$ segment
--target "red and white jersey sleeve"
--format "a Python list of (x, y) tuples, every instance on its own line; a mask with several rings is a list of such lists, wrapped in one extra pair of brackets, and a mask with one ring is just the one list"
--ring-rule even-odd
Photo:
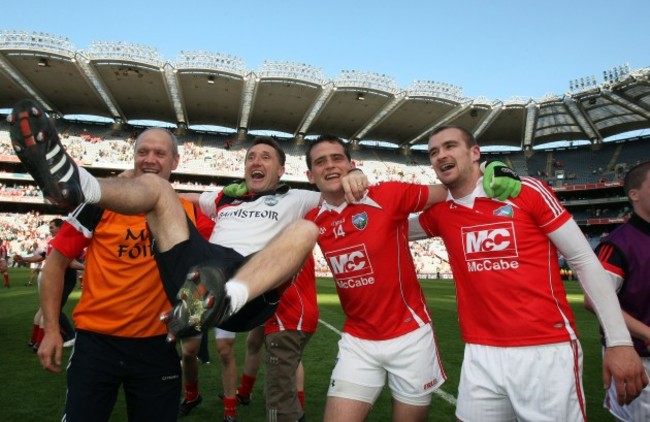
[(325, 203), (321, 208), (311, 211), (306, 218), (316, 222), (320, 231), (318, 243), (333, 274), (343, 310), (346, 315), (344, 331), (356, 337), (372, 340), (384, 340), (403, 335), (431, 321), (423, 292), (417, 278), (408, 242), (408, 214), (423, 210), (428, 197), (428, 187), (395, 182), (388, 182), (370, 187), (367, 196), (359, 204), (347, 204), (334, 208)]
[(278, 306), (274, 314), (265, 324), (265, 334), (273, 333), (278, 331), (295, 330), (302, 331), (313, 334), (316, 330), (318, 323), (319, 312), (317, 300), (317, 295), (315, 279), (315, 262), (314, 258), (311, 254), (300, 271), (294, 278), (291, 284), (284, 290)]
[(420, 224), (429, 236), (441, 236), (446, 245), (456, 284), (459, 319), (464, 342), (496, 346), (523, 346), (565, 341), (576, 338), (575, 324), (560, 275), (556, 248), (547, 236), (571, 218), (549, 187), (536, 179), (523, 178), (522, 191), (518, 197), (504, 202), (487, 198), (479, 182), (471, 197), (456, 202), (449, 196), (447, 201), (433, 206), (419, 217)]

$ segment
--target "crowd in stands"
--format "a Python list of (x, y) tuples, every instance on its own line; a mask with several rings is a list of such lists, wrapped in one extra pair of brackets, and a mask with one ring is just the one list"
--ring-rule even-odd
[[(520, 174), (536, 176), (553, 185), (565, 183), (602, 183), (620, 180), (625, 171), (637, 161), (650, 160), (650, 150), (644, 140), (637, 142), (627, 142), (604, 145), (597, 152), (586, 148), (535, 152), (530, 158), (521, 153), (490, 154), (489, 158), (501, 159), (516, 169)], [(131, 128), (115, 131), (110, 126), (57, 121), (57, 128), (69, 153), (84, 166), (123, 169), (131, 168), (133, 145), (140, 129)], [(182, 158), (177, 172), (232, 177), (240, 177), (243, 173), (244, 156), (251, 139), (238, 140), (234, 134), (210, 134), (192, 132), (179, 137), (179, 151)], [(393, 150), (363, 148), (354, 152), (355, 162), (373, 182), (380, 180), (392, 180), (428, 184), (436, 183), (435, 173), (431, 171), (426, 153), (414, 151), (408, 158)], [(1, 235), (9, 240), (12, 253), (23, 253), (36, 240), (41, 241), (44, 232), (38, 228), (47, 225), (47, 220), (33, 214), (29, 215), (0, 216), (3, 223)], [(444, 246), (438, 239), (415, 242), (412, 247), (417, 269), (421, 274), (445, 277), (450, 273)], [(28, 183), (10, 180), (0, 180), (0, 200), (28, 202), (41, 200), (40, 191)], [(302, 151), (304, 147), (287, 138), (286, 143), (287, 156), (285, 180), (306, 182), (306, 165)], [(623, 218), (630, 213), (629, 207), (601, 205), (583, 209), (574, 213), (575, 219), (608, 218)], [(16, 157), (10, 143), (7, 124), (3, 122), (0, 126), (0, 158), (10, 160)], [(198, 190), (219, 188), (213, 184), (204, 187), (197, 182), (174, 182), (176, 189)], [(317, 265), (321, 273), (328, 273), (323, 256), (318, 256)]]
[[(179, 152), (182, 158), (177, 172), (235, 177), (241, 176), (243, 159), (250, 140), (234, 142), (231, 136), (209, 137), (197, 134), (179, 136)], [(132, 165), (132, 153), (134, 141), (138, 133), (121, 131), (114, 133), (97, 130), (92, 131), (82, 127), (73, 126), (64, 128), (58, 127), (62, 136), (62, 141), (70, 155), (84, 166), (125, 169)], [(416, 183), (435, 183), (435, 175), (430, 170), (428, 165), (411, 165), (413, 161), (393, 154), (385, 159), (376, 154), (372, 154), (373, 160), (360, 159), (355, 161), (373, 181), (390, 179)], [(306, 181), (307, 168), (302, 151), (305, 147), (290, 145), (287, 157), (285, 178), (289, 180)], [(9, 141), (8, 128), (3, 125), (0, 128), (0, 156), (11, 157), (15, 155)]]
[[(46, 245), (49, 234), (49, 222), (60, 215), (41, 215), (35, 211), (26, 214), (12, 213), (0, 213), (0, 236), (7, 244), (10, 258), (13, 254), (30, 255), (35, 243), (42, 247)], [(412, 243), (412, 251), (417, 270), (423, 278), (451, 278), (451, 270), (447, 261), (446, 251), (441, 240), (437, 238), (418, 241)], [(317, 272), (322, 276), (331, 276), (330, 272), (324, 257), (317, 247), (315, 253)]]
[[(529, 156), (523, 153), (490, 153), (488, 157), (504, 160), (523, 175), (531, 175), (546, 180), (550, 185), (619, 182), (628, 168), (641, 161), (650, 160), (650, 151), (645, 138), (637, 141), (608, 143), (600, 145), (598, 149), (579, 147), (536, 152)], [(105, 125), (88, 125), (59, 121), (56, 126), (62, 135), (63, 142), (71, 156), (86, 166), (125, 168), (131, 167), (132, 148), (139, 129), (130, 128), (116, 131)], [(179, 137), (181, 160), (178, 172), (235, 177), (241, 176), (243, 156), (252, 139), (238, 141), (234, 134), (207, 134), (199, 132), (189, 132)], [(435, 183), (435, 176), (430, 169), (426, 152), (413, 150), (410, 157), (403, 156), (398, 150), (362, 147), (354, 156), (356, 162), (372, 180), (397, 180), (416, 183)], [(302, 152), (304, 147), (289, 138), (285, 140), (278, 138), (287, 150), (286, 179), (306, 181), (306, 166)], [(0, 126), (0, 156), (15, 156), (9, 142), (8, 125), (3, 122)]]
[(9, 264), (13, 266), (16, 264), (10, 259), (14, 255), (31, 255), (36, 246), (46, 247), (49, 234), (49, 224), (52, 219), (61, 216), (49, 215), (42, 215), (37, 212), (30, 212), (25, 214), (13, 213), (0, 213), (0, 236), (5, 243), (8, 249)]
[(21, 201), (22, 198), (28, 198), (41, 199), (42, 195), (41, 191), (34, 185), (24, 185), (15, 183), (10, 185), (0, 182), (0, 198), (11, 198), (12, 201)]

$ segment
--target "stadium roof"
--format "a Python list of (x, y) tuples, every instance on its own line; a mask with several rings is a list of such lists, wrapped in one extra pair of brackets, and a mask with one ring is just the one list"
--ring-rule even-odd
[(240, 58), (204, 51), (183, 51), (174, 60), (166, 59), (153, 48), (127, 43), (95, 42), (86, 50), (78, 50), (65, 38), (49, 34), (5, 31), (0, 33), (0, 108), (9, 108), (22, 97), (33, 97), (43, 103), (48, 111), (58, 116), (93, 115), (119, 122), (150, 120), (165, 122), (179, 127), (210, 125), (225, 127), (243, 133), (260, 130), (278, 131), (302, 137), (330, 132), (353, 141), (376, 141), (392, 143), (406, 148), (427, 142), (427, 134), (436, 127), (448, 124), (459, 125), (473, 132), (482, 146), (507, 146), (526, 149), (553, 141), (586, 140), (597, 143), (610, 136), (634, 130), (650, 128), (650, 67), (632, 71), (624, 66), (604, 72), (603, 82), (598, 85), (594, 77), (571, 81), (569, 92), (561, 95), (548, 95), (540, 99), (516, 98), (497, 100), (464, 97), (460, 87), (433, 81), (416, 81), (408, 88), (398, 87), (388, 75), (345, 70), (334, 80), (326, 79), (321, 69), (305, 64), (267, 61), (257, 70), (249, 70)]

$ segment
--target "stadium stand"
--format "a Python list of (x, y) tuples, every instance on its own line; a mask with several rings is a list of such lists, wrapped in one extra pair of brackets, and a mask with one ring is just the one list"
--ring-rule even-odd
[[(602, 233), (610, 230), (629, 215), (630, 209), (621, 187), (620, 177), (631, 165), (650, 159), (650, 151), (647, 147), (648, 137), (636, 137), (628, 140), (603, 144), (597, 151), (588, 146), (536, 151), (532, 154), (523, 152), (489, 153), (485, 157), (505, 161), (523, 175), (538, 177), (553, 185), (560, 198), (573, 215), (590, 239), (598, 239)], [(179, 137), (179, 148), (182, 159), (173, 184), (179, 191), (201, 191), (214, 188), (243, 175), (243, 156), (253, 137), (235, 142), (236, 134), (188, 131)], [(142, 127), (115, 130), (108, 125), (91, 124), (58, 120), (57, 127), (63, 135), (63, 141), (73, 157), (92, 172), (108, 170), (113, 174), (129, 167), (133, 142)], [(435, 174), (430, 169), (426, 152), (414, 150), (410, 156), (405, 156), (395, 149), (360, 146), (354, 152), (355, 162), (372, 180), (397, 180), (416, 183), (436, 183)], [(0, 212), (14, 211), (18, 203), (40, 212), (53, 211), (45, 206), (41, 194), (21, 168), (10, 145), (8, 125), (3, 119), (0, 123)], [(445, 277), (450, 273), (443, 244), (437, 238), (414, 243), (413, 252), (417, 267), (423, 277), (438, 276)], [(292, 138), (277, 138), (287, 151), (286, 182), (298, 187), (311, 188), (307, 181), (304, 154), (305, 145), (299, 144)], [(22, 214), (0, 214), (0, 221), (22, 220)], [(2, 229), (2, 236), (7, 229), (13, 234), (19, 226), (5, 224)], [(14, 242), (11, 247), (19, 251), (22, 245)], [(326, 271), (327, 267), (322, 260), (321, 271)]]

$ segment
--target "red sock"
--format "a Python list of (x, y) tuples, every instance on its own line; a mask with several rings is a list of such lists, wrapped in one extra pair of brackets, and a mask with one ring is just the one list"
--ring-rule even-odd
[(44, 330), (43, 328), (39, 326), (38, 331), (38, 333), (35, 344), (39, 346), (41, 342), (44, 337)]
[(244, 373), (242, 376), (241, 383), (238, 389), (238, 393), (240, 396), (249, 397), (251, 394), (252, 389), (256, 379), (256, 377), (252, 377)]
[(304, 391), (298, 391), (297, 393), (298, 399), (300, 403), (302, 409), (304, 409), (305, 405), (305, 398)]
[(224, 403), (224, 416), (229, 416), (236, 417), (237, 415), (237, 398), (235, 397), (224, 397), (223, 401)]
[(9, 276), (8, 273), (3, 273), (3, 274), (5, 281), (5, 286), (9, 286), (10, 284)]
[(39, 329), (39, 325), (37, 324), (33, 324), (32, 331), (30, 338), (30, 343), (35, 344), (37, 341)]
[(189, 402), (193, 401), (197, 399), (199, 394), (198, 386), (198, 382), (194, 383), (185, 382), (184, 387), (185, 385), (185, 397), (188, 402)]

